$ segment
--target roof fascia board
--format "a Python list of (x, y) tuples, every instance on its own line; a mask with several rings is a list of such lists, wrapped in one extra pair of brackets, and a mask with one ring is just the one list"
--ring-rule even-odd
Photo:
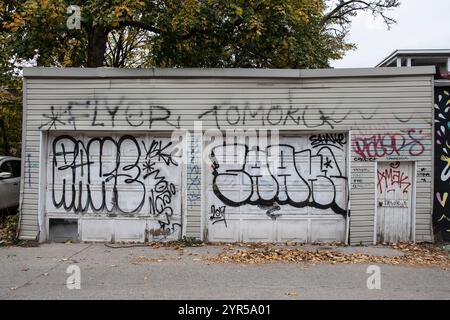
[(23, 72), (24, 78), (295, 78), (328, 78), (351, 77), (371, 77), (425, 75), (431, 75), (435, 73), (435, 68), (432, 66), (419, 66), (421, 67), (389, 68), (365, 68), (343, 69), (313, 69), (309, 70), (291, 69), (189, 69), (155, 69), (157, 68), (146, 69), (96, 68), (24, 68)]

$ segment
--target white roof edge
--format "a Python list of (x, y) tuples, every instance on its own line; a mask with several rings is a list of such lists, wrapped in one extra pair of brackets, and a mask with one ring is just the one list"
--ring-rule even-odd
[(394, 51), (375, 66), (377, 68), (387, 63), (395, 57), (399, 55), (430, 55), (435, 54), (450, 55), (450, 49), (398, 49)]
[(374, 67), (377, 68), (378, 68), (384, 64), (391, 60), (398, 54), (399, 50), (396, 50), (394, 51), (385, 58), (379, 63)]
[(47, 68), (43, 67), (33, 68), (24, 68), (23, 74), (25, 78), (178, 78), (182, 77), (189, 78), (324, 78), (347, 77), (366, 77), (389, 76), (430, 75), (435, 73), (435, 68), (431, 66), (422, 66), (420, 67), (398, 68), (365, 68), (343, 69), (313, 69), (309, 70), (293, 69), (201, 69), (191, 68), (169, 69), (158, 69), (154, 68), (146, 69), (99, 68)]
[(438, 79), (440, 80), (435, 80), (434, 82), (435, 86), (440, 87), (444, 86), (446, 87), (450, 87), (450, 80), (442, 79)]

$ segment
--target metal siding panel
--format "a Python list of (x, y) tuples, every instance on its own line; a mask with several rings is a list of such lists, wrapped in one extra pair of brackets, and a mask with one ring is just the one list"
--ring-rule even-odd
[[(31, 129), (28, 120), (28, 100), (29, 80), (24, 79), (23, 84), (23, 102), (22, 137), (22, 158), (21, 181), (20, 207), (19, 236), (20, 239), (37, 239), (39, 232), (37, 211), (37, 199), (29, 199), (28, 194), (34, 194), (33, 186), (37, 186), (37, 182), (35, 178), (30, 176), (30, 170), (26, 168), (31, 166), (31, 158), (36, 151), (32, 146), (36, 143), (28, 140)], [(39, 142), (40, 137), (39, 133), (37, 138)], [(39, 169), (39, 162), (36, 169)], [(36, 174), (36, 170), (32, 170), (34, 171)]]

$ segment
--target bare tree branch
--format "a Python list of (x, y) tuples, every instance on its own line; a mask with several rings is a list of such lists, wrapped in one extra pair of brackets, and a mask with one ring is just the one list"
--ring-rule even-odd
[(340, 0), (336, 1), (330, 0), (325, 0), (328, 4), (329, 12), (324, 15), (321, 22), (322, 26), (339, 25), (345, 34), (351, 22), (350, 18), (354, 16), (359, 12), (369, 12), (376, 16), (380, 16), (388, 27), (389, 29), (392, 24), (397, 23), (394, 19), (388, 16), (387, 13), (390, 9), (397, 8), (400, 4), (399, 0), (365, 0), (367, 1), (359, 0)]
[(157, 34), (161, 34), (162, 31), (158, 28), (150, 24), (138, 21), (136, 21), (126, 20), (119, 23), (119, 27), (133, 27), (149, 31)]

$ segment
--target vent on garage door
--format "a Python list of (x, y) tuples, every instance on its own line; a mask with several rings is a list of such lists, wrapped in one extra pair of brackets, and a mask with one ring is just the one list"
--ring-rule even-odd
[(78, 241), (78, 221), (75, 219), (49, 219), (49, 241), (54, 242), (65, 242), (70, 241), (74, 242)]

